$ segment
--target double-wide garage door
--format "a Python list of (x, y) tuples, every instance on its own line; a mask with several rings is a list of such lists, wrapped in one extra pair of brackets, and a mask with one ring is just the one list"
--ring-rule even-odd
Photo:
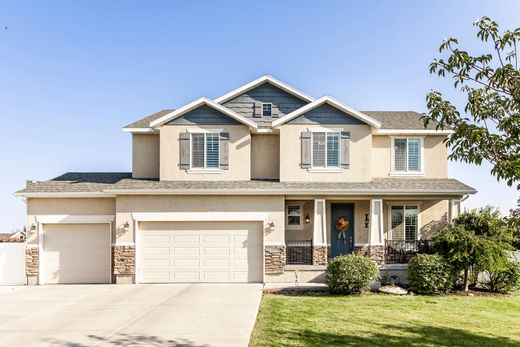
[(110, 283), (111, 271), (111, 251), (110, 224), (44, 224), (43, 251), (43, 279), (45, 284), (70, 283)]
[(140, 283), (197, 282), (261, 282), (263, 275), (262, 266), (263, 262), (262, 249), (262, 224), (258, 222), (140, 222), (139, 227), (139, 237), (138, 250), (139, 254), (138, 277)]

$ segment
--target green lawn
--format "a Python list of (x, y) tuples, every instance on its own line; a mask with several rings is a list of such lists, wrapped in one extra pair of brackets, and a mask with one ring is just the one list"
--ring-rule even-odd
[(483, 297), (479, 296), (407, 296), (401, 297), (373, 294), (357, 296), (333, 296), (323, 295), (291, 296), (266, 294), (263, 298), (250, 346), (438, 346), (520, 346), (520, 296)]

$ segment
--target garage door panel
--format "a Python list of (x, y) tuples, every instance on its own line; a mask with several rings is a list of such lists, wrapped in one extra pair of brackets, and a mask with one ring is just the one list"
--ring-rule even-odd
[[(141, 257), (139, 269), (140, 282), (262, 282), (262, 261), (263, 257), (262, 246), (262, 223), (256, 222), (146, 222), (140, 224), (141, 241), (139, 245)], [(168, 252), (153, 252), (158, 248), (153, 246), (166, 240), (155, 236), (169, 236)], [(167, 263), (170, 268), (170, 276), (160, 276), (151, 274), (163, 268)], [(161, 262), (157, 259), (170, 260)]]
[(44, 224), (44, 229), (42, 266), (44, 283), (110, 283), (111, 261), (110, 229), (108, 224)]

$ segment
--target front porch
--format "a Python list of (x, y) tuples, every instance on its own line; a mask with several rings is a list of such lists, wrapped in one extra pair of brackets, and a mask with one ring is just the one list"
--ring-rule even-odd
[[(412, 200), (397, 197), (385, 198), (362, 199), (319, 198), (313, 199), (285, 199), (285, 240), (276, 262), (277, 266), (266, 266), (266, 277), (276, 283), (284, 279), (294, 282), (296, 270), (299, 282), (322, 282), (328, 259), (342, 254), (357, 253), (369, 257), (382, 269), (404, 268), (402, 264), (407, 264), (412, 257), (419, 253), (432, 253), (431, 236), (455, 217), (456, 202), (449, 199), (432, 199), (427, 198)], [(271, 264), (271, 260), (265, 259)]]

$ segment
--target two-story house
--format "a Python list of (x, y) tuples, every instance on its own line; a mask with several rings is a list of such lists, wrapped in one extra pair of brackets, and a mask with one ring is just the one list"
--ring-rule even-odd
[(26, 188), (15, 193), (27, 201), (27, 277), (31, 284), (63, 283), (248, 282), (292, 281), (288, 273), (295, 269), (314, 271), (307, 280), (323, 271), (329, 257), (355, 252), (366, 254), (379, 264), (402, 260), (426, 245), (430, 236), (458, 214), (461, 200), (476, 190), (456, 180), (447, 178), (447, 149), (443, 142), (451, 130), (438, 130), (433, 123), (425, 129), (417, 112), (361, 112), (329, 96), (316, 99), (270, 76), (264, 76), (215, 99), (201, 98), (175, 110), (164, 110), (122, 128), (132, 136), (132, 173), (68, 173), (47, 181), (28, 181)]

